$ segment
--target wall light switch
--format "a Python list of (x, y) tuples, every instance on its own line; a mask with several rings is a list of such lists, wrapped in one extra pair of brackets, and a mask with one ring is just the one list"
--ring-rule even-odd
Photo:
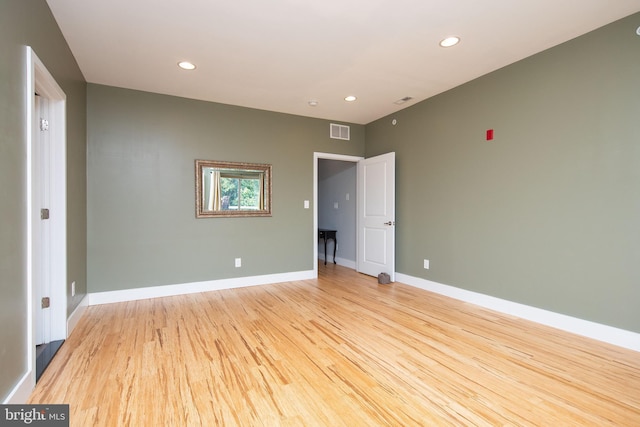
[(429, 269), (430, 267), (430, 263), (428, 259), (424, 259), (424, 269)]
[(241, 267), (241, 258), (235, 258), (235, 266), (236, 268)]
[(304, 200), (304, 209), (309, 209), (310, 205), (309, 200)]
[(338, 209), (339, 207), (339, 206), (338, 202), (335, 202), (334, 205), (334, 209)]
[(348, 193), (346, 193), (346, 200), (349, 201), (350, 199), (350, 194)]
[(72, 297), (75, 296), (76, 292), (76, 283), (74, 280), (71, 284), (71, 295)]

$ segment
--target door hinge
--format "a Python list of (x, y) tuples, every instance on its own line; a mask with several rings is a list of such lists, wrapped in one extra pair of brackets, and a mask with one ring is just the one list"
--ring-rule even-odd
[(41, 219), (44, 220), (48, 219), (50, 218), (50, 214), (49, 209), (45, 208), (44, 208), (42, 209), (41, 210)]
[(43, 131), (48, 131), (49, 129), (49, 121), (45, 119), (41, 118), (40, 121), (40, 130)]
[(50, 298), (48, 297), (43, 297), (41, 301), (41, 306), (44, 310), (44, 308), (49, 308), (50, 306)]

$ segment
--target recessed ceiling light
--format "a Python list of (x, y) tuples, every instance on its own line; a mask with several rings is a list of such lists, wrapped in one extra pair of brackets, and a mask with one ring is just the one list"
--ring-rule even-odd
[(345, 101), (350, 102), (352, 102), (356, 100), (357, 99), (356, 96), (350, 95), (346, 97), (345, 96)]
[(308, 100), (308, 105), (312, 107), (314, 107), (318, 105), (318, 101), (316, 100), (310, 100), (309, 102)]
[(185, 70), (193, 70), (197, 67), (192, 63), (187, 61), (181, 61), (183, 62), (179, 62), (178, 65), (179, 67)]
[(460, 38), (455, 36), (451, 36), (444, 39), (440, 42), (440, 46), (443, 47), (451, 47), (459, 43), (460, 42)]

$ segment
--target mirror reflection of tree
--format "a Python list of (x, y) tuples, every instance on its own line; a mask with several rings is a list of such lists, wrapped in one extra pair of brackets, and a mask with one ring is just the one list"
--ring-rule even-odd
[(222, 210), (230, 209), (249, 208), (260, 209), (260, 179), (255, 179), (233, 178), (221, 177), (220, 182), (222, 201)]

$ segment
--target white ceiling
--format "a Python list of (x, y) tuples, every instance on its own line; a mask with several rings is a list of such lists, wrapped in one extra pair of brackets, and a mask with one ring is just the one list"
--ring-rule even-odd
[[(50, 7), (87, 81), (94, 83), (339, 121), (365, 124), (516, 61), (573, 38), (640, 10), (640, 0), (256, 0), (46, 0)], [(462, 38), (460, 45), (446, 49), (439, 47), (439, 41), (450, 34)], [(183, 60), (194, 62), (198, 69), (189, 72), (179, 69), (176, 64)], [(401, 106), (393, 103), (406, 95), (415, 98)], [(344, 96), (355, 94), (359, 99), (352, 103), (344, 102)], [(311, 99), (319, 101), (315, 108), (308, 105)]]

